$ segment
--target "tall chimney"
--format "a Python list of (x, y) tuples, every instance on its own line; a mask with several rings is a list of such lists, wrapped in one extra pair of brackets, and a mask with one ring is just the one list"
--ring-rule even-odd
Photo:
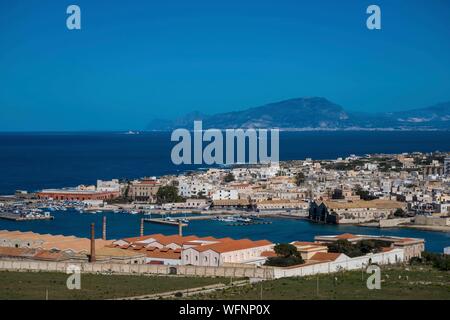
[(179, 232), (179, 236), (182, 236), (182, 230), (183, 226), (182, 222), (179, 222), (178, 225)]
[(144, 235), (144, 220), (145, 219), (141, 218), (140, 225), (140, 237), (143, 237)]
[(102, 239), (105, 240), (106, 240), (106, 216), (103, 216), (103, 222), (102, 235)]
[(91, 250), (89, 260), (89, 262), (94, 262), (96, 261), (95, 252), (95, 224), (93, 223), (91, 223)]

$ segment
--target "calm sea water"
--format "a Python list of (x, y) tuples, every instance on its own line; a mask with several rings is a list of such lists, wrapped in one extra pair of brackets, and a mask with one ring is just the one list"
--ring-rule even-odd
[[(174, 144), (170, 140), (170, 134), (161, 132), (136, 135), (127, 135), (116, 133), (64, 133), (56, 134), (0, 133), (0, 194), (13, 193), (15, 189), (37, 190), (43, 188), (71, 186), (82, 184), (94, 184), (96, 179), (129, 178), (177, 173), (198, 168), (194, 166), (174, 166), (170, 159), (170, 152)], [(450, 150), (450, 131), (440, 132), (284, 132), (280, 134), (280, 160), (304, 159), (308, 157), (316, 159), (332, 159), (352, 154), (363, 155), (369, 153), (395, 153), (419, 151), (425, 152)], [(443, 247), (450, 246), (450, 234), (446, 233), (399, 229), (383, 230), (350, 226), (328, 226), (311, 224), (306, 221), (282, 219), (273, 219), (271, 225), (261, 225), (237, 227), (225, 226), (219, 221), (195, 221), (185, 230), (185, 234), (210, 235), (219, 237), (228, 236), (237, 238), (266, 239), (276, 241), (311, 240), (317, 234), (335, 234), (344, 232), (393, 235), (425, 238), (427, 242), (427, 249), (442, 252)], [(90, 223), (95, 221), (100, 234), (102, 215), (79, 214), (74, 212), (55, 213), (56, 219), (52, 221), (15, 222), (0, 220), (0, 229), (31, 231), (44, 233), (72, 235), (88, 237)], [(138, 235), (140, 216), (108, 213), (108, 238), (118, 238)], [(178, 232), (172, 226), (146, 224), (146, 233), (157, 233), (172, 234)]]
[[(169, 133), (157, 132), (137, 135), (127, 135), (116, 133), (100, 133), (20, 134), (0, 133), (0, 194), (13, 193), (16, 189), (37, 190), (43, 188), (71, 186), (82, 184), (94, 184), (96, 179), (129, 178), (177, 173), (198, 168), (198, 166), (177, 166), (172, 163), (170, 157), (171, 149), (175, 143), (171, 142)], [(334, 159), (352, 154), (363, 155), (369, 153), (396, 153), (418, 151), (427, 152), (439, 150), (450, 151), (450, 131), (436, 132), (280, 132), (280, 160), (286, 160), (311, 158), (316, 159)]]
[[(302, 220), (273, 218), (268, 220), (273, 224), (242, 226), (228, 226), (227, 223), (213, 220), (190, 221), (189, 226), (182, 229), (185, 235), (207, 236), (241, 238), (248, 238), (254, 240), (266, 239), (276, 242), (290, 242), (296, 240), (312, 241), (316, 235), (331, 235), (345, 233), (381, 235), (391, 235), (407, 237), (417, 237), (426, 239), (426, 249), (435, 252), (443, 252), (443, 248), (450, 245), (450, 233), (422, 231), (398, 228), (384, 229), (350, 226), (319, 225)], [(56, 218), (51, 221), (39, 221), (17, 222), (0, 220), (0, 229), (27, 231), (42, 233), (73, 235), (90, 238), (90, 224), (95, 223), (97, 237), (101, 237), (103, 215), (107, 216), (107, 238), (112, 239), (139, 236), (141, 215), (135, 215), (115, 213), (89, 214), (82, 214), (72, 210), (52, 213)], [(178, 233), (178, 227), (151, 223), (145, 223), (145, 234), (151, 234), (160, 233), (168, 235)]]

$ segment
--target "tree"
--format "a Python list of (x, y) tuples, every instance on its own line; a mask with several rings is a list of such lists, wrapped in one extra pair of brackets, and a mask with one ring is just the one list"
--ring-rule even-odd
[(407, 216), (406, 215), (406, 214), (404, 210), (400, 208), (399, 208), (394, 212), (394, 216), (399, 218)]
[(157, 199), (157, 202), (160, 204), (164, 203), (177, 202), (181, 202), (185, 199), (184, 198), (178, 195), (178, 191), (177, 187), (170, 185), (168, 186), (163, 186), (159, 188), (156, 195)]
[(303, 172), (300, 172), (296, 174), (295, 178), (295, 182), (297, 186), (303, 185), (302, 184), (306, 181), (305, 176)]
[(227, 183), (235, 181), (235, 177), (234, 177), (233, 173), (229, 172), (226, 176), (225, 174), (224, 181), (226, 183)]
[(350, 257), (356, 257), (365, 255), (369, 253), (376, 253), (381, 252), (383, 247), (389, 247), (390, 243), (386, 241), (380, 240), (361, 240), (354, 244), (345, 239), (341, 239), (333, 243), (328, 245), (329, 252), (342, 253)]
[(336, 199), (334, 200), (341, 199), (345, 199), (345, 198), (341, 189), (334, 189), (333, 193), (332, 194), (332, 199)]
[(359, 196), (361, 200), (370, 201), (376, 199), (377, 199), (377, 197), (370, 194), (369, 191), (365, 190), (359, 185), (358, 184), (355, 188), (355, 194)]
[(274, 250), (277, 255), (276, 257), (269, 257), (264, 265), (273, 266), (285, 267), (289, 266), (303, 264), (304, 262), (300, 254), (295, 246), (291, 244), (279, 244), (274, 247)]
[(280, 243), (282, 244), (277, 244), (274, 248), (275, 253), (279, 256), (286, 257), (295, 256), (299, 256), (299, 253), (297, 249), (294, 245), (286, 243)]

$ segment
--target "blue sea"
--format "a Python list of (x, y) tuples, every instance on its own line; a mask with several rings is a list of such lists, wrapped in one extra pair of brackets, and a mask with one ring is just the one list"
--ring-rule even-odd
[[(202, 166), (186, 165), (177, 166), (172, 163), (170, 156), (172, 147), (177, 143), (170, 141), (170, 132), (149, 132), (136, 135), (129, 135), (118, 133), (0, 133), (0, 194), (12, 193), (18, 189), (33, 191), (45, 188), (73, 186), (81, 184), (95, 184), (97, 179), (125, 178), (137, 178), (145, 176), (154, 176), (196, 169)], [(393, 132), (338, 131), (334, 132), (280, 132), (280, 160), (287, 160), (311, 158), (316, 159), (333, 159), (347, 156), (351, 154), (362, 155), (370, 153), (397, 153), (419, 151), (425, 152), (438, 151), (450, 151), (450, 131)]]
[[(127, 135), (120, 133), (0, 133), (0, 194), (10, 194), (19, 189), (34, 191), (44, 188), (72, 186), (80, 184), (95, 184), (97, 179), (125, 178), (136, 178), (144, 176), (156, 176), (172, 173), (178, 173), (199, 168), (199, 166), (177, 166), (171, 163), (170, 152), (175, 143), (170, 141), (170, 133), (162, 132), (150, 132), (137, 135)], [(316, 159), (334, 159), (352, 154), (361, 155), (372, 153), (386, 153), (450, 151), (450, 131), (392, 132), (339, 131), (335, 132), (280, 132), (280, 160), (287, 160), (311, 158)], [(226, 225), (217, 221), (193, 221), (185, 230), (185, 234), (210, 235), (219, 237), (228, 236), (237, 238), (266, 239), (274, 241), (312, 240), (316, 234), (335, 234), (344, 232), (374, 234), (384, 234), (426, 238), (428, 250), (442, 252), (443, 248), (450, 245), (450, 233), (397, 229), (381, 230), (377, 229), (351, 226), (328, 226), (311, 224), (306, 221), (286, 219), (271, 219), (272, 224), (235, 227)], [(91, 215), (68, 211), (55, 214), (56, 218), (52, 221), (15, 222), (0, 220), (0, 229), (31, 231), (44, 233), (72, 235), (88, 237), (90, 222), (96, 222), (97, 234), (101, 234), (101, 214)], [(108, 238), (118, 238), (138, 235), (140, 216), (106, 213), (108, 220)], [(173, 227), (146, 223), (146, 233), (157, 233), (172, 234), (178, 232)]]

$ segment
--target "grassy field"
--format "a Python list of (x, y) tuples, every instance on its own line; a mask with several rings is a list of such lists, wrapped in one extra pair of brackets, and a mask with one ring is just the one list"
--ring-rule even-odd
[(371, 275), (357, 271), (349, 271), (337, 274), (315, 276), (299, 278), (287, 278), (263, 282), (243, 287), (229, 289), (195, 297), (197, 299), (233, 299), (237, 300), (252, 299), (277, 299), (295, 300), (340, 299), (360, 300), (375, 299), (401, 300), (416, 299), (443, 299), (450, 300), (450, 272), (439, 271), (430, 267), (410, 267), (404, 268), (393, 267), (381, 269), (381, 290), (368, 290), (366, 284), (366, 280)]
[[(381, 290), (367, 290), (366, 281), (369, 275), (360, 271), (349, 271), (331, 275), (324, 275), (299, 278), (287, 278), (263, 282), (251, 285), (227, 289), (203, 295), (192, 296), (188, 299), (233, 299), (237, 300), (280, 299), (292, 300), (297, 299), (305, 300), (330, 299), (444, 299), (450, 300), (450, 272), (439, 271), (430, 267), (386, 267), (382, 269), (381, 278)], [(45, 299), (47, 290), (49, 299), (102, 299), (126, 297), (180, 290), (220, 283), (229, 283), (230, 279), (220, 278), (192, 278), (188, 277), (96, 275), (86, 274), (81, 277), (81, 290), (68, 290), (66, 286), (67, 275), (62, 273), (36, 272), (0, 272), (0, 300), (7, 299)]]
[(0, 272), (0, 300), (23, 299), (46, 299), (46, 293), (48, 290), (48, 299), (102, 299), (126, 297), (171, 291), (204, 286), (219, 283), (229, 283), (229, 279), (219, 278), (207, 278), (148, 276), (139, 276), (103, 275), (83, 274), (81, 278), (81, 290), (68, 290), (66, 286), (66, 282), (68, 275), (61, 273), (39, 272)]

